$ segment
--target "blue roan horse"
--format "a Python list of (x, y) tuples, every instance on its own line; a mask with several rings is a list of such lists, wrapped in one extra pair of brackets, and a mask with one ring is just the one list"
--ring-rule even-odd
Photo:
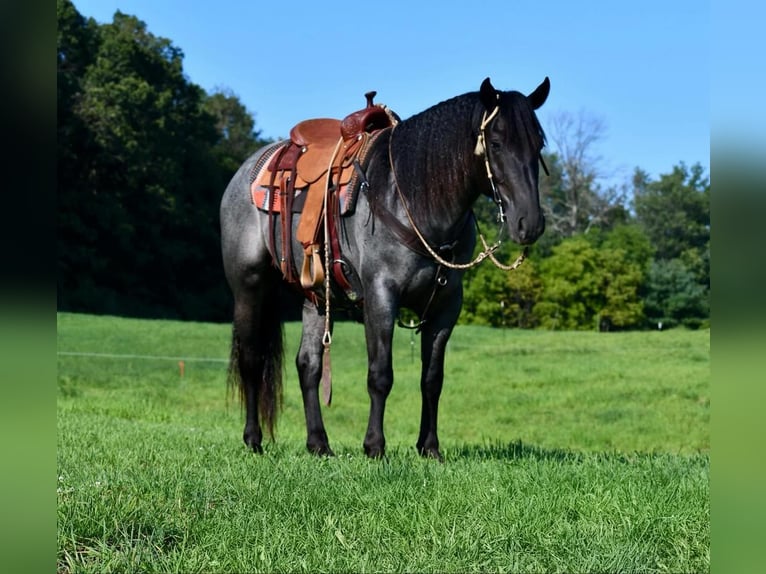
[[(259, 150), (244, 162), (227, 187), (220, 208), (224, 271), (234, 297), (234, 309), (230, 380), (238, 388), (247, 413), (243, 441), (256, 452), (262, 452), (262, 423), (272, 436), (281, 397), (284, 305), (302, 302), (303, 335), (296, 360), (306, 418), (308, 451), (322, 455), (332, 455), (320, 409), (320, 381), (323, 375), (323, 361), (332, 324), (326, 310), (326, 292), (332, 305), (356, 308), (365, 325), (368, 365), (367, 384), (371, 405), (363, 447), (369, 457), (384, 456), (384, 409), (393, 384), (392, 335), (401, 307), (415, 312), (421, 319), (422, 407), (417, 449), (421, 455), (441, 459), (437, 429), (438, 406), (443, 384), (445, 348), (462, 307), (462, 275), (474, 251), (477, 234), (471, 207), (482, 194), (494, 198), (511, 238), (520, 245), (533, 244), (545, 230), (538, 194), (539, 159), (546, 138), (534, 111), (546, 101), (550, 87), (548, 77), (528, 96), (516, 91), (497, 91), (487, 77), (478, 91), (454, 97), (381, 131), (371, 145), (362, 169), (361, 187), (353, 212), (338, 219), (338, 241), (345, 267), (360, 296), (353, 304), (343, 298), (336, 287), (319, 286), (313, 299), (291, 296), (296, 290), (286, 282), (276, 261), (285, 249), (280, 243), (279, 215), (255, 208), (251, 194), (252, 173), (260, 158), (275, 146)], [(303, 254), (301, 245), (293, 242), (292, 254)]]

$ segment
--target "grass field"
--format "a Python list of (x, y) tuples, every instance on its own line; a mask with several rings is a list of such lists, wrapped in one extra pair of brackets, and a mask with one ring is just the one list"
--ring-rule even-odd
[[(124, 319), (59, 313), (58, 318), (58, 570), (64, 572), (180, 571), (185, 572), (489, 572), (701, 572), (709, 569), (709, 331), (675, 331), (639, 333), (557, 333), (458, 326), (449, 345), (439, 430), (446, 464), (421, 459), (413, 452), (419, 423), (419, 367), (410, 332), (398, 330), (394, 350), (395, 385), (386, 410), (387, 461), (368, 461), (361, 448), (369, 408), (365, 385), (366, 363), (362, 327), (338, 323), (333, 340), (333, 406), (323, 412), (335, 459), (316, 459), (304, 451), (305, 432), (299, 388), (292, 362), (299, 336), (299, 325), (286, 325), (287, 361), (284, 408), (275, 443), (265, 443), (266, 456), (251, 455), (241, 442), (242, 412), (224, 386), (230, 327), (226, 325)], [(185, 360), (184, 377), (180, 375), (178, 360)]]

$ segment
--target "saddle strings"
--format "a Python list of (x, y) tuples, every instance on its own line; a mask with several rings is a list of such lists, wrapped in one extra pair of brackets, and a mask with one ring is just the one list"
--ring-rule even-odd
[[(407, 218), (416, 235), (430, 255), (440, 264), (451, 269), (463, 270), (471, 268), (479, 264), (485, 259), (489, 258), (496, 267), (508, 271), (516, 269), (528, 255), (526, 246), (522, 252), (511, 265), (503, 264), (494, 256), (494, 252), (502, 245), (500, 239), (490, 247), (480, 230), (479, 237), (484, 248), (473, 261), (464, 264), (454, 263), (445, 260), (433, 249), (417, 227), (412, 216), (398, 182), (392, 156), (392, 142), (396, 125), (391, 128), (388, 146), (389, 163), (395, 186)], [(480, 128), (480, 133), (476, 148), (475, 153), (484, 155), (486, 169), (488, 178), (491, 184), (499, 209), (499, 217), (502, 223), (505, 219), (505, 215), (502, 209), (502, 203), (498, 201), (499, 195), (495, 188), (489, 164), (489, 160), (484, 140), (484, 131), (489, 122), (495, 117), (499, 109), (497, 105), (489, 115), (485, 110)]]
[(330, 277), (331, 255), (329, 219), (330, 214), (328, 210), (332, 176), (332, 169), (343, 140), (342, 136), (336, 145), (329, 162), (323, 201), (323, 214), (325, 270), (324, 278), (325, 296), (325, 322), (322, 342), (324, 347), (322, 377), (321, 379), (324, 403), (329, 407), (332, 397), (332, 388), (330, 358), (330, 348), (332, 343), (331, 324), (331, 286)]

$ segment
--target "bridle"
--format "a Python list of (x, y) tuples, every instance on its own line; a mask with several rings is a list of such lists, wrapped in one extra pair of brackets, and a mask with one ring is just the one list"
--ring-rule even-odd
[(477, 143), (473, 153), (476, 155), (483, 155), (486, 172), (492, 191), (492, 198), (498, 209), (497, 221), (502, 225), (506, 221), (506, 217), (501, 197), (495, 185), (493, 176), (490, 165), (489, 154), (487, 149), (485, 131), (490, 122), (499, 113), (499, 105), (496, 105), (491, 113), (487, 114), (486, 110), (484, 111), (477, 138)]
[[(492, 189), (493, 199), (498, 209), (498, 222), (505, 223), (506, 219), (501, 197), (495, 185), (493, 176), (490, 166), (488, 148), (487, 150), (485, 131), (490, 122), (499, 113), (499, 105), (496, 105), (492, 112), (488, 114), (486, 110), (484, 111), (478, 134), (476, 146), (474, 150), (474, 155), (483, 155), (486, 170), (486, 174)], [(550, 177), (550, 173), (540, 151), (538, 158), (546, 175)], [(495, 96), (499, 99), (499, 93)]]

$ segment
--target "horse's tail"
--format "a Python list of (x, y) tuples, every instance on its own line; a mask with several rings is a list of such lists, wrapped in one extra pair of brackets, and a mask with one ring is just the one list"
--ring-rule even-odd
[(229, 362), (227, 372), (227, 385), (232, 394), (237, 393), (242, 405), (244, 402), (244, 389), (242, 379), (240, 375), (239, 367), (240, 347), (241, 343), (237, 332), (236, 325), (232, 324), (232, 338), (230, 350)]
[[(283, 343), (284, 337), (279, 305), (267, 304), (261, 308), (261, 319), (257, 328), (258, 332), (255, 338), (259, 343), (244, 348), (235, 324), (232, 329), (232, 339), (227, 377), (229, 388), (234, 392), (238, 392), (241, 403), (245, 405), (245, 384), (254, 385), (258, 400), (258, 409), (260, 421), (273, 440), (278, 414), (282, 405), (282, 385), (284, 348)], [(252, 376), (245, 380), (246, 371), (252, 371)]]

